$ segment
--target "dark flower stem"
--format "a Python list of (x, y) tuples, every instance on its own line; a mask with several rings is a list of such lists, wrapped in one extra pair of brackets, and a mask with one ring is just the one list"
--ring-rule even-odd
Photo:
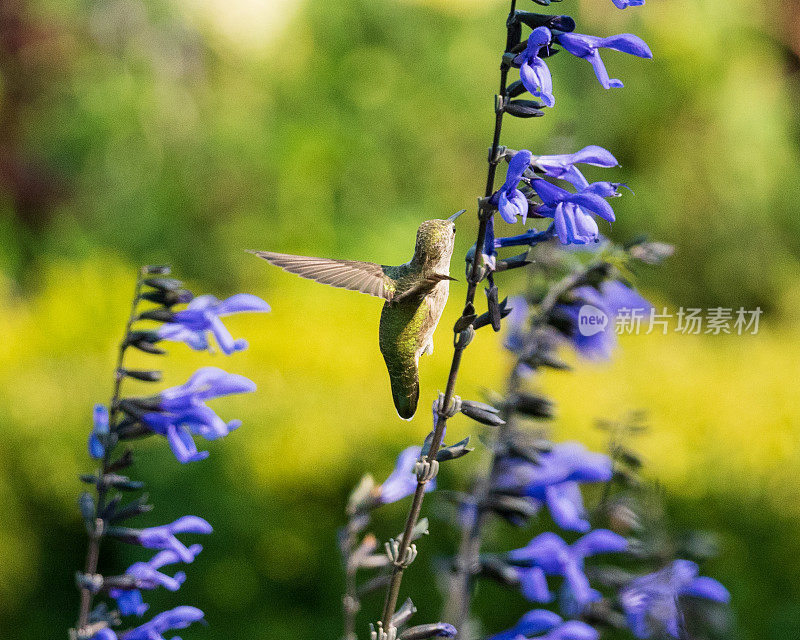
[[(93, 575), (97, 573), (100, 545), (104, 532), (105, 523), (98, 515), (104, 511), (107, 489), (107, 485), (102, 481), (104, 476), (108, 474), (111, 461), (112, 447), (105, 447), (100, 474), (98, 478), (94, 526), (90, 536), (84, 571), (86, 575)], [(117, 415), (122, 381), (124, 377), (123, 368), (125, 355), (128, 347), (128, 338), (132, 326), (137, 316), (137, 310), (141, 297), (141, 292), (145, 273), (145, 269), (140, 269), (138, 273), (131, 308), (122, 339), (119, 346), (114, 376), (114, 382), (112, 394), (109, 406), (109, 429), (113, 433)], [(77, 628), (82, 629), (88, 625), (93, 601), (93, 595), (90, 589), (84, 586), (81, 590), (80, 608)]]
[[(476, 512), (468, 527), (464, 528), (455, 561), (448, 591), (448, 598), (445, 608), (444, 619), (451, 622), (460, 631), (468, 620), (472, 597), (474, 578), (480, 568), (480, 554), (483, 529), (490, 514), (485, 505), (501, 460), (504, 454), (504, 446), (509, 436), (514, 430), (514, 411), (509, 402), (504, 402), (502, 417), (506, 423), (497, 428), (492, 445), (492, 457), (487, 472), (478, 482), (473, 492), (473, 501), (476, 506)], [(587, 273), (598, 266), (598, 261), (574, 271), (552, 286), (540, 304), (533, 322), (537, 325), (544, 322), (561, 297), (580, 284), (585, 278)], [(517, 357), (508, 376), (506, 400), (511, 400), (519, 390), (521, 382), (518, 372), (521, 362)]]
[[(430, 449), (427, 456), (428, 460), (435, 460), (442, 443), (447, 421), (445, 413), (452, 403), (463, 353), (472, 338), (472, 331), (471, 327), (456, 334), (453, 357), (441, 407), (442, 412), (436, 421)], [(480, 258), (491, 213), (480, 206), (478, 213), (479, 225), (472, 268), (468, 278), (468, 286), (465, 305), (458, 325), (467, 318), (474, 315), (474, 299), (481, 276)], [(400, 544), (400, 559), (404, 556), (410, 544), (413, 530), (417, 523), (421, 510), (427, 481), (419, 479), (413, 498)], [(391, 576), (386, 595), (382, 618), (383, 627), (388, 630), (391, 625), (391, 619), (396, 609), (404, 568), (401, 564), (395, 564)], [(488, 198), (493, 194), (497, 165), (499, 161), (498, 155), (503, 119), (503, 108), (496, 108), (495, 128), (489, 158), (486, 187), (484, 197)], [(509, 67), (504, 62), (501, 66), (500, 93), (501, 99), (505, 94)], [(512, 32), (509, 25), (505, 51), (507, 52), (516, 44), (512, 40)], [(515, 12), (516, 0), (511, 0), (510, 16)]]

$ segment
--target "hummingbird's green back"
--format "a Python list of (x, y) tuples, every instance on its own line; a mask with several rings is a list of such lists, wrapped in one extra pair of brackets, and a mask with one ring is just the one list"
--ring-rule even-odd
[(449, 292), (449, 267), (454, 245), (455, 227), (453, 220), (427, 220), (422, 223), (417, 232), (414, 256), (409, 262), (398, 266), (386, 266), (368, 262), (297, 256), (266, 251), (257, 251), (253, 253), (290, 272), (328, 285), (362, 292), (385, 300), (379, 328), (379, 344), (389, 373), (394, 403), (399, 415), (406, 420), (414, 416), (419, 398), (418, 363), (420, 355), (433, 351), (433, 333), (441, 317)]

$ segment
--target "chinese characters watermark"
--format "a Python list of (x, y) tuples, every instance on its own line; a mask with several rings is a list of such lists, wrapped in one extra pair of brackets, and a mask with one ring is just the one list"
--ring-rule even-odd
[[(713, 307), (708, 309), (679, 307), (675, 312), (670, 312), (667, 307), (662, 307), (660, 311), (655, 308), (620, 308), (614, 318), (613, 327), (616, 335), (649, 335), (654, 333), (667, 335), (670, 331), (685, 335), (720, 335), (724, 334), (741, 335), (757, 335), (759, 328), (760, 320), (763, 310), (759, 307), (754, 309)], [(602, 310), (592, 305), (584, 305), (579, 309), (578, 328), (581, 334), (588, 337), (607, 330), (612, 324), (608, 315)]]

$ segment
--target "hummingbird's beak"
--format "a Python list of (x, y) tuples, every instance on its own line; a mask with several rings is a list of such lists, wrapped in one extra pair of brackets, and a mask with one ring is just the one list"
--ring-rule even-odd
[(453, 222), (461, 215), (466, 212), (466, 209), (462, 209), (454, 214), (447, 218), (447, 220)]

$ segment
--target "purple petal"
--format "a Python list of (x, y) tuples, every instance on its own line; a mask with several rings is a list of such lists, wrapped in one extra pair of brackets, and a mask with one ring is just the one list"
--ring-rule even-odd
[(96, 434), (93, 431), (89, 436), (87, 445), (89, 454), (91, 458), (98, 460), (103, 458), (105, 454), (105, 450), (102, 444)]
[(557, 626), (562, 622), (562, 618), (553, 612), (542, 609), (537, 609), (528, 612), (522, 616), (513, 629), (516, 635), (528, 636), (545, 632)]
[(548, 107), (554, 107), (555, 101), (552, 91), (552, 76), (546, 63), (540, 58), (537, 57), (530, 60), (526, 60), (520, 67), (520, 77), (525, 87), (532, 95), (541, 99), (543, 104)]
[(557, 40), (566, 51), (577, 57), (585, 57), (592, 54), (597, 48), (602, 39), (594, 36), (576, 33), (563, 33), (558, 36)]
[(551, 515), (556, 524), (563, 529), (583, 532), (590, 530), (590, 524), (586, 518), (586, 513), (581, 492), (577, 482), (566, 482), (545, 488), (545, 500)]
[(601, 40), (599, 46), (630, 54), (638, 57), (650, 59), (654, 56), (647, 44), (640, 38), (632, 34), (620, 34), (614, 36), (608, 37)]
[(528, 206), (527, 200), (519, 190), (515, 189), (511, 192), (511, 198), (509, 198), (505, 192), (501, 190), (498, 205), (498, 210), (504, 221), (510, 224), (514, 224), (517, 220), (517, 216), (522, 216), (524, 220), (527, 218)]
[(581, 557), (585, 557), (603, 553), (613, 553), (625, 551), (628, 546), (628, 542), (624, 537), (609, 530), (603, 529), (598, 529), (588, 533), (582, 537), (572, 545), (572, 549)]
[(263, 299), (251, 294), (237, 294), (228, 298), (224, 301), (220, 303), (217, 309), (217, 314), (223, 316), (235, 313), (246, 312), (268, 312), (272, 309)]
[(573, 162), (588, 164), (599, 167), (610, 168), (618, 166), (619, 164), (615, 157), (607, 150), (597, 145), (589, 145), (580, 150), (573, 155)]
[(543, 179), (535, 179), (530, 182), (532, 187), (546, 205), (554, 206), (561, 202), (568, 199), (572, 194), (565, 190)]
[(94, 430), (96, 433), (105, 434), (109, 433), (109, 412), (107, 407), (101, 404), (95, 404), (93, 412), (93, 420)]
[(543, 640), (597, 640), (600, 636), (599, 632), (584, 622), (573, 620), (569, 620), (546, 636)]
[(220, 348), (225, 355), (230, 355), (235, 352), (235, 342), (232, 336), (222, 321), (218, 316), (215, 315), (209, 318), (209, 327), (215, 337)]
[(614, 212), (612, 207), (605, 199), (593, 193), (582, 192), (571, 196), (570, 201), (610, 222), (615, 222), (615, 217)]
[(522, 594), (530, 601), (545, 603), (553, 601), (553, 596), (549, 590), (548, 585), (544, 571), (538, 566), (527, 568), (519, 570), (520, 585)]
[(183, 516), (169, 525), (167, 525), (170, 532), (174, 534), (183, 533), (210, 534), (214, 530), (207, 521), (199, 517), (198, 516)]
[(714, 601), (726, 603), (730, 602), (730, 592), (718, 581), (709, 577), (696, 577), (688, 586), (681, 590), (681, 595), (685, 595), (709, 599)]
[(537, 54), (540, 48), (548, 44), (552, 41), (552, 32), (546, 27), (538, 27), (532, 31), (528, 39), (526, 50)]
[(177, 460), (183, 464), (204, 459), (209, 456), (209, 451), (200, 452), (199, 453), (191, 435), (185, 428), (170, 424), (167, 428), (166, 434), (171, 449)]

